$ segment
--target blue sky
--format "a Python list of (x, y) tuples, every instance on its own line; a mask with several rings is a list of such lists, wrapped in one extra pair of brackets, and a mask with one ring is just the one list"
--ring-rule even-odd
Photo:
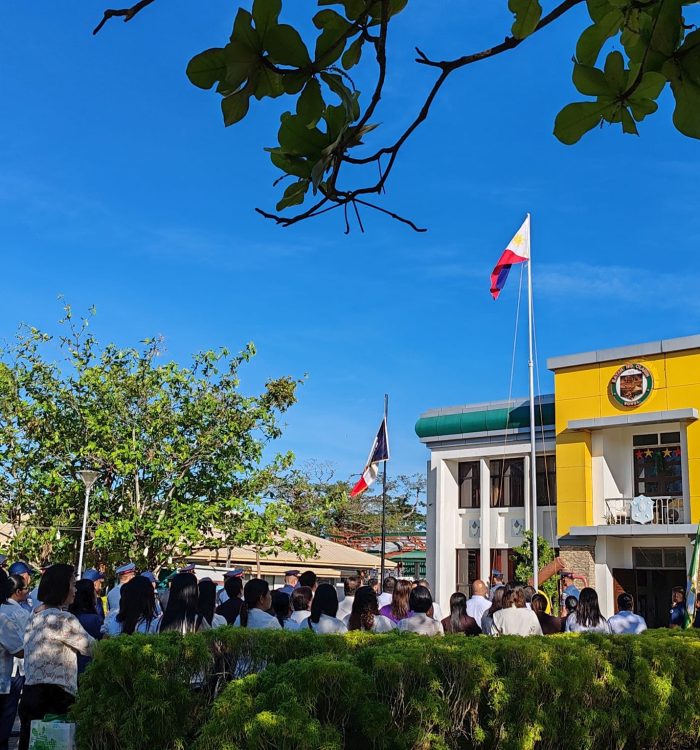
[[(427, 408), (503, 398), (508, 394), (518, 276), (515, 269), (499, 302), (493, 303), (488, 292), (490, 270), (527, 211), (533, 213), (533, 264), (541, 391), (551, 391), (548, 356), (700, 332), (697, 179), (700, 144), (678, 134), (671, 124), (672, 100), (665, 92), (659, 112), (640, 125), (640, 139), (609, 128), (588, 134), (576, 147), (564, 147), (550, 134), (557, 110), (578, 97), (569, 79), (576, 37), (588, 22), (582, 7), (511, 52), (456, 73), (444, 88), (430, 119), (406, 145), (382, 203), (430, 229), (420, 236), (388, 218), (365, 214), (366, 234), (343, 235), (340, 214), (281, 230), (253, 212), (255, 205), (272, 209), (279, 193), (270, 187), (277, 174), (261, 148), (274, 144), (284, 100), (255, 104), (246, 122), (225, 130), (221, 122), (218, 95), (191, 87), (183, 72), (190, 55), (226, 41), (237, 4), (221, 0), (157, 2), (129, 24), (114, 19), (96, 38), (90, 34), (105, 4), (70, 2), (57, 7), (35, 1), (8, 5), (0, 29), (0, 96), (0, 223), (3, 263), (0, 336), (9, 337), (20, 320), (50, 328), (61, 312), (56, 295), (63, 294), (77, 310), (98, 307), (93, 329), (100, 339), (128, 345), (154, 333), (166, 336), (167, 356), (186, 363), (192, 351), (224, 345), (235, 349), (252, 339), (260, 352), (244, 378), (244, 388), (254, 392), (269, 376), (309, 374), (279, 447), (299, 456), (333, 462), (340, 477), (360, 471), (380, 418), (384, 392), (389, 392), (393, 472), (424, 472), (427, 453), (412, 431), (418, 415)], [(392, 42), (389, 83), (377, 117), (388, 140), (418, 107), (435, 74), (413, 63), (415, 45), (440, 58), (493, 46), (511, 26), (505, 0), (477, 3), (413, 0), (397, 21)], [(522, 326), (513, 392), (527, 393), (526, 340)]]

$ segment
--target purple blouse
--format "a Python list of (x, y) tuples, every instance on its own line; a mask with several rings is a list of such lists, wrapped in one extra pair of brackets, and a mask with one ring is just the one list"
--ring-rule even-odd
[[(400, 619), (406, 619), (404, 618), (397, 619), (393, 614), (391, 604), (381, 607), (378, 613), (388, 618), (397, 625)], [(414, 613), (410, 610), (404, 617), (411, 617)]]

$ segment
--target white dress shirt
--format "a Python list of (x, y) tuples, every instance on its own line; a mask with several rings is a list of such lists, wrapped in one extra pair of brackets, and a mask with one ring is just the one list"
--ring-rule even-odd
[(541, 626), (535, 612), (524, 607), (520, 608), (513, 606), (502, 609), (494, 613), (492, 631), (494, 635), (516, 635), (520, 636), (543, 635)]
[(437, 602), (433, 602), (433, 619), (441, 622), (444, 618), (442, 610), (440, 606)]
[(492, 603), (486, 597), (479, 595), (474, 595), (468, 599), (466, 606), (466, 611), (468, 615), (474, 619), (480, 628), (483, 615), (490, 608)]
[[(123, 624), (117, 620), (118, 610), (108, 613), (101, 627), (100, 631), (104, 637), (114, 637), (122, 634), (123, 628)], [(149, 621), (141, 619), (137, 622), (134, 633), (147, 634), (157, 633), (159, 631), (160, 617), (155, 617)]]
[(411, 616), (403, 619), (398, 623), (397, 631), (402, 632), (412, 632), (428, 636), (443, 635), (444, 631), (442, 623), (430, 617), (424, 613), (415, 613)]
[(339, 604), (337, 614), (337, 618), (343, 620), (350, 615), (354, 601), (355, 597), (354, 596), (346, 596)]
[[(330, 615), (321, 614), (318, 624), (310, 621), (310, 627), (316, 634), (340, 634), (347, 633), (347, 627), (344, 622), (336, 617), (328, 616)], [(309, 627), (308, 622), (306, 627)]]
[(619, 612), (608, 619), (609, 628), (613, 634), (639, 634), (647, 629), (647, 625), (645, 619), (641, 616), (625, 610)]
[(310, 610), (300, 610), (298, 611), (293, 611), (290, 616), (290, 619), (300, 624), (304, 623), (306, 619), (310, 616)]
[[(281, 629), (281, 626), (277, 618), (256, 607), (248, 611), (248, 618), (247, 627), (250, 629)], [(240, 626), (240, 614), (234, 622), (234, 626)]]
[(11, 680), (14, 664), (14, 654), (22, 650), (24, 634), (30, 614), (16, 602), (11, 599), (0, 606), (0, 694), (8, 694), (10, 690)]
[(392, 601), (392, 594), (384, 592), (378, 595), (378, 608), (380, 609), (385, 606), (390, 605)]
[[(382, 615), (375, 615), (373, 627), (368, 631), (363, 632), (372, 632), (377, 634), (390, 632), (396, 628), (396, 624), (389, 619), (389, 618)], [(347, 615), (343, 620), (344, 624), (349, 628), (349, 623), (350, 615)]]

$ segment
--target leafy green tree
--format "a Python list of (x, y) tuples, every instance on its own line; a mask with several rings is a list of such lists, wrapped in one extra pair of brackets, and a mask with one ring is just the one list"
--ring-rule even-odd
[(68, 305), (56, 336), (23, 325), (14, 342), (0, 353), (0, 514), (15, 532), (11, 553), (29, 559), (75, 559), (82, 518), (84, 491), (77, 472), (86, 467), (100, 472), (91, 496), (86, 549), (88, 561), (114, 563), (130, 559), (153, 570), (172, 563), (198, 548), (253, 543), (265, 553), (295, 544), (283, 538), (287, 511), (268, 495), (276, 476), (291, 466), (292, 454), (278, 454), (265, 464), (262, 450), (282, 433), (278, 419), (295, 401), (298, 381), (286, 376), (268, 381), (262, 393), (250, 397), (240, 392), (239, 371), (256, 353), (251, 343), (235, 356), (225, 349), (197, 353), (188, 367), (163, 359), (161, 339), (145, 339), (140, 349), (100, 344), (88, 329), (88, 318), (77, 321)]
[[(512, 550), (515, 563), (515, 580), (525, 583), (534, 576), (533, 555), (533, 535), (531, 530), (523, 533), (524, 539), (522, 545)], [(538, 535), (537, 539), (538, 561), (538, 568), (540, 569), (554, 560), (555, 556), (554, 550), (546, 539)], [(557, 600), (557, 579), (555, 577), (539, 584), (539, 588), (546, 593), (552, 603), (555, 604)]]
[[(514, 19), (508, 34), (493, 34), (500, 41), (481, 50), (444, 59), (438, 49), (430, 55), (416, 47), (416, 62), (435, 71), (435, 79), (418, 111), (409, 114), (380, 111), (383, 88), (391, 83), (389, 43), (395, 30), (394, 18), (408, 6), (408, 0), (318, 0), (319, 11), (309, 14), (290, 1), (283, 8), (298, 21), (295, 25), (280, 21), (283, 0), (250, 0), (237, 10), (229, 40), (213, 38), (224, 43), (193, 56), (186, 70), (193, 85), (219, 93), (224, 124), (228, 127), (244, 119), (257, 99), (285, 97), (290, 104), (281, 117), (277, 144), (266, 149), (286, 184), (274, 214), (258, 209), (260, 213), (284, 226), (342, 207), (348, 232), (350, 210), (361, 226), (361, 210), (376, 209), (419, 230), (413, 222), (368, 200), (382, 195), (402, 147), (429, 115), (445, 82), (459, 70), (515, 49), (533, 34), (542, 32), (580, 5), (585, 5), (589, 18), (576, 44), (573, 66), (573, 85), (587, 100), (565, 105), (555, 120), (554, 135), (565, 144), (574, 144), (587, 132), (603, 124), (618, 125), (624, 133), (637, 134), (637, 124), (656, 111), (658, 97), (668, 85), (675, 100), (674, 126), (688, 137), (700, 138), (700, 30), (694, 30), (698, 15), (694, 0), (508, 0), (507, 6)], [(128, 21), (156, 0), (143, 0), (128, 8), (107, 10), (95, 33), (113, 16)], [(374, 83), (363, 97), (355, 84), (357, 65), (363, 66), (361, 77)], [(290, 216), (279, 213), (307, 202), (307, 207)], [(469, 9), (456, 23), (469, 24)], [(423, 5), (413, 3), (415, 13), (427, 12)], [(386, 140), (380, 139), (384, 129), (390, 132)]]

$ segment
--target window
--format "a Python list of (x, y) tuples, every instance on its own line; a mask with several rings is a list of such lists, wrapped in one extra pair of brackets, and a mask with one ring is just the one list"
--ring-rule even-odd
[[(681, 449), (679, 443), (664, 442), (660, 444), (658, 440), (659, 436), (655, 435), (656, 440), (652, 443), (641, 444), (637, 442), (633, 453), (635, 486), (634, 491), (635, 495), (643, 494), (650, 497), (683, 497), (681, 458)], [(673, 437), (679, 437), (679, 433), (663, 433), (661, 439)], [(646, 438), (652, 436), (635, 436), (635, 440), (642, 437)]]
[(524, 507), (524, 470), (522, 457), (515, 459), (499, 459), (490, 461), (491, 490), (491, 507)]
[(479, 550), (469, 549), (456, 549), (456, 565), (457, 569), (456, 584), (456, 590), (463, 592), (468, 596), (470, 595), (470, 584), (480, 576), (479, 566), (480, 564), (480, 554)]
[(547, 455), (536, 457), (536, 478), (537, 500), (538, 506), (556, 506), (556, 478), (555, 455)]
[(458, 472), (459, 496), (459, 508), (480, 508), (480, 461), (474, 461), (472, 462), (463, 462), (459, 463)]
[(681, 547), (675, 547), (673, 548), (633, 548), (633, 559), (635, 568), (653, 568), (686, 569), (686, 559), (685, 548)]

